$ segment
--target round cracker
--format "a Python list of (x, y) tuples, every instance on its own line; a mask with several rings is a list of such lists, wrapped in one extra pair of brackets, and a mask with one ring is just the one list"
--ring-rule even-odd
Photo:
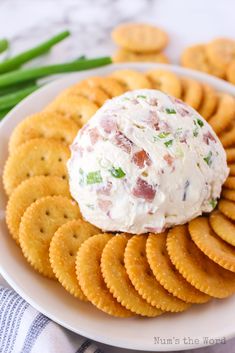
[(17, 147), (28, 141), (32, 139), (39, 138), (51, 138), (70, 145), (73, 141), (77, 133), (78, 129), (76, 123), (54, 112), (40, 112), (32, 115), (25, 119), (19, 124), (14, 129), (9, 141), (9, 152), (11, 153), (15, 151)]
[(225, 130), (229, 125), (231, 123), (235, 116), (235, 102), (234, 97), (228, 94), (222, 93), (219, 94), (219, 99), (217, 109), (216, 111), (208, 121), (209, 123), (212, 127), (214, 131), (218, 134)]
[(219, 136), (220, 140), (223, 145), (224, 148), (227, 148), (233, 146), (235, 143), (235, 126), (232, 126), (229, 130), (224, 132), (224, 133)]
[[(231, 221), (218, 210), (211, 212), (210, 217), (211, 218), (209, 218), (211, 226), (216, 234), (222, 239), (233, 246), (235, 246), (235, 224)], [(235, 249), (234, 247), (234, 251), (235, 253)]]
[(218, 96), (214, 88), (209, 85), (205, 84), (202, 84), (202, 91), (203, 89), (202, 99), (201, 103), (198, 109), (199, 114), (201, 115), (207, 120), (211, 117), (215, 110), (217, 106), (218, 100)]
[(78, 280), (83, 292), (90, 302), (97, 307), (97, 308), (110, 315), (118, 317), (129, 317), (133, 315), (130, 311), (123, 307), (112, 295), (108, 289), (105, 283), (102, 275), (100, 266), (101, 256), (104, 248), (108, 242), (113, 236), (110, 234), (104, 234), (106, 233), (96, 235), (86, 240), (81, 246), (77, 254), (76, 263), (76, 271)]
[(213, 230), (210, 226), (208, 218), (204, 217), (199, 217), (189, 222), (189, 230), (191, 237), (200, 250), (206, 255), (213, 261), (224, 268), (230, 271), (235, 272), (235, 248), (228, 244), (216, 235)]
[(209, 59), (212, 64), (220, 70), (221, 70), (225, 71), (227, 66), (231, 61), (235, 59), (235, 41), (231, 39), (225, 38), (217, 38), (206, 45), (206, 52)]
[(72, 219), (77, 219), (81, 217), (80, 211), (78, 205), (72, 200), (66, 197), (60, 196), (47, 196), (36, 201), (27, 208), (21, 220), (19, 232), (19, 240), (22, 251), (25, 257), (35, 270), (47, 277), (54, 278), (54, 274), (51, 267), (49, 259), (49, 248), (51, 239), (60, 226)]
[(178, 76), (172, 72), (166, 70), (158, 69), (151, 69), (153, 70), (149, 70), (146, 74), (149, 79), (152, 83), (153, 88), (164, 92), (178, 98), (181, 98), (182, 91), (182, 87), (181, 82)]
[(152, 272), (147, 260), (146, 255), (146, 243), (148, 236), (144, 235), (136, 235), (131, 238), (128, 242), (125, 250), (124, 259), (126, 270), (129, 277), (133, 285), (139, 294), (144, 299), (150, 304), (164, 311), (179, 312), (187, 310), (191, 305), (175, 297), (168, 292), (164, 288), (156, 279)]
[(218, 207), (221, 212), (226, 216), (232, 220), (235, 221), (235, 202), (230, 201), (225, 199), (220, 199), (219, 204), (218, 202)]
[(185, 279), (199, 290), (213, 297), (220, 298), (224, 298), (234, 293), (235, 289), (235, 274), (221, 267), (211, 260), (202, 252), (198, 248), (192, 240), (186, 225), (182, 226), (177, 226), (169, 231), (167, 238), (167, 250), (171, 260), (177, 269)]
[(230, 83), (235, 84), (235, 58), (234, 61), (231, 62), (228, 66), (226, 70), (226, 78)]
[(110, 76), (111, 77), (115, 79), (119, 82), (124, 86), (126, 90), (130, 90), (146, 88), (151, 88), (151, 84), (147, 77), (141, 72), (135, 71), (133, 70), (123, 69), (121, 70), (117, 70), (111, 73)]
[(90, 77), (84, 82), (87, 82), (89, 86), (94, 87), (100, 87), (108, 96), (112, 98), (113, 97), (118, 96), (122, 94), (126, 91), (123, 85), (113, 78), (109, 77), (100, 77), (96, 76), (98, 77)]
[(105, 247), (102, 254), (101, 261), (101, 268), (104, 279), (107, 286), (113, 295), (117, 300), (120, 303), (129, 310), (135, 313), (143, 316), (154, 317), (162, 314), (162, 311), (151, 305), (139, 295), (130, 280), (127, 274), (124, 264), (124, 253), (128, 240), (128, 236), (122, 234), (118, 234), (109, 241)]
[(182, 95), (181, 99), (187, 104), (196, 109), (198, 108), (202, 100), (203, 93), (201, 84), (195, 80), (187, 78), (181, 78), (182, 91)]
[(223, 188), (222, 193), (223, 198), (224, 198), (231, 201), (235, 201), (235, 190), (231, 190), (229, 189)]
[(235, 176), (229, 176), (226, 180), (224, 184), (224, 188), (225, 187), (229, 189), (235, 190)]
[(208, 302), (210, 300), (210, 296), (207, 295), (198, 290), (186, 281), (182, 275), (178, 272), (170, 260), (169, 256), (167, 252), (166, 246), (167, 232), (156, 234), (150, 234), (147, 240), (146, 249), (147, 259), (154, 275), (161, 285), (169, 292), (176, 297), (186, 302), (191, 303), (200, 304)]
[(105, 101), (109, 99), (109, 96), (106, 94), (102, 88), (95, 86), (95, 87), (88, 84), (89, 83), (85, 80), (82, 81), (72, 86), (64, 92), (65, 95), (80, 96), (82, 96), (88, 99), (100, 107), (101, 106), (105, 103)]
[(9, 156), (4, 168), (3, 177), (4, 188), (9, 196), (15, 188), (23, 181), (33, 176), (43, 175), (47, 176), (49, 175), (62, 177), (63, 179), (67, 179), (67, 172), (66, 163), (70, 156), (69, 147), (62, 143), (51, 139), (33, 139), (20, 146)]
[(125, 49), (135, 52), (147, 53), (152, 52), (156, 52), (160, 51), (165, 48), (168, 43), (168, 35), (162, 30), (154, 26), (148, 24), (138, 23), (124, 23), (126, 24), (121, 24), (115, 28), (112, 32), (112, 38), (115, 43), (119, 46)]
[(229, 164), (228, 166), (230, 170), (229, 175), (231, 176), (235, 176), (235, 164)]
[(212, 75), (219, 76), (217, 77), (223, 78), (224, 74), (224, 68), (220, 69), (212, 64), (207, 55), (206, 49), (206, 45), (200, 44), (192, 46), (191, 46), (185, 49), (182, 54), (181, 59), (181, 64), (182, 66), (196, 70), (202, 71)]
[(235, 148), (227, 148), (225, 149), (227, 160), (227, 162), (235, 162)]
[(70, 119), (74, 121), (79, 127), (85, 124), (95, 113), (98, 110), (99, 106), (87, 98), (82, 96), (70, 95), (63, 93), (57, 97), (53, 102), (46, 107), (45, 111), (47, 112), (52, 111), (61, 114)]
[(60, 195), (70, 197), (70, 194), (68, 182), (59, 177), (53, 176), (35, 176), (37, 177), (32, 177), (22, 182), (12, 193), (7, 204), (6, 213), (6, 220), (10, 233), (15, 241), (19, 244), (19, 229), (21, 218), (26, 210), (32, 203), (41, 198), (47, 196), (51, 196)]
[(68, 292), (81, 300), (87, 300), (81, 288), (77, 279), (75, 267), (76, 267), (76, 256), (79, 249), (82, 243), (93, 235), (101, 233), (99, 229), (85, 221), (81, 219), (72, 220), (64, 224), (57, 230), (53, 236), (50, 244), (49, 253), (50, 263), (53, 271), (57, 279)]
[(112, 59), (114, 63), (125, 62), (151, 62), (164, 63), (168, 64), (169, 60), (167, 56), (163, 53), (159, 52), (153, 53), (140, 53), (132, 52), (122, 48), (119, 48), (113, 56)]

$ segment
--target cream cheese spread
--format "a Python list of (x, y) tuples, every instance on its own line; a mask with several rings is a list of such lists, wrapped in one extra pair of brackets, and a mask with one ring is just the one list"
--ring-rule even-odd
[(69, 180), (71, 193), (73, 197), (79, 204), (82, 214), (86, 220), (105, 231), (119, 231), (137, 234), (152, 232), (158, 233), (169, 227), (186, 222), (206, 212), (212, 211), (221, 192), (221, 187), (228, 175), (228, 170), (225, 152), (217, 136), (208, 123), (193, 109), (181, 101), (157, 90), (142, 89), (128, 92), (120, 96), (107, 101), (79, 132), (71, 147), (71, 157), (68, 163)]

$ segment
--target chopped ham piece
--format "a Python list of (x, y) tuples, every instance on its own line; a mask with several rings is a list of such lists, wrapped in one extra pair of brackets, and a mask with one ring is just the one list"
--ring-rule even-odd
[[(178, 98), (172, 97), (171, 96), (171, 101), (174, 103), (176, 103), (183, 106), (188, 107), (188, 106), (185, 102)], [(190, 115), (190, 110), (189, 113)]]
[(209, 144), (210, 141), (216, 142), (216, 140), (214, 136), (212, 135), (210, 131), (209, 131), (203, 135), (203, 140), (208, 146)]
[(93, 128), (89, 130), (89, 134), (91, 142), (92, 145), (96, 144), (96, 143), (99, 139), (100, 136), (99, 131), (96, 126), (95, 128)]
[(174, 161), (174, 158), (169, 154), (167, 154), (164, 156), (164, 160), (166, 161), (169, 166), (173, 166), (172, 165)]
[(146, 122), (150, 125), (150, 127), (158, 131), (159, 129), (159, 119), (157, 115), (157, 112), (156, 112), (152, 110), (151, 111), (150, 109), (148, 118)]
[(145, 226), (146, 231), (153, 233), (159, 233), (163, 231), (165, 229), (158, 227), (151, 227)]
[(165, 121), (161, 121), (160, 124), (160, 129), (167, 132), (170, 132), (171, 129), (169, 124), (166, 122)]
[(96, 192), (98, 193), (96, 194), (99, 194), (109, 196), (111, 192), (112, 186), (112, 182), (110, 181), (108, 181), (106, 185), (101, 187), (102, 188), (98, 188)]
[(140, 150), (142, 151), (136, 152), (133, 156), (132, 160), (139, 168), (143, 168), (145, 165), (149, 166), (153, 163), (152, 162), (150, 158), (148, 152), (147, 154), (144, 150)]
[(156, 98), (152, 98), (149, 100), (149, 104), (152, 106), (158, 106), (158, 100)]
[(156, 191), (153, 186), (149, 184), (144, 180), (138, 177), (136, 185), (132, 191), (132, 193), (135, 197), (144, 199), (149, 202), (153, 201), (154, 197), (155, 197)]
[(187, 143), (187, 138), (184, 134), (184, 136), (180, 137), (179, 141), (182, 143)]
[(131, 102), (136, 105), (140, 103), (139, 102), (137, 99), (132, 99)]
[(119, 147), (124, 151), (130, 154), (132, 146), (133, 143), (121, 132), (119, 131), (118, 130), (114, 137), (113, 142), (115, 145)]
[(179, 108), (178, 111), (179, 114), (183, 117), (188, 116), (189, 115), (189, 111), (187, 109), (183, 108)]
[(111, 133), (113, 131), (117, 130), (117, 125), (115, 121), (112, 117), (106, 117), (106, 116), (101, 119), (100, 124), (103, 129), (106, 133)]
[(106, 200), (100, 199), (98, 201), (98, 205), (100, 209), (104, 212), (106, 212), (110, 211), (111, 206), (112, 208), (112, 202), (110, 200)]
[(177, 98), (171, 97), (171, 99), (173, 103), (177, 103), (177, 110), (179, 114), (183, 117), (188, 116), (190, 116), (190, 110), (189, 110), (187, 105), (181, 100)]

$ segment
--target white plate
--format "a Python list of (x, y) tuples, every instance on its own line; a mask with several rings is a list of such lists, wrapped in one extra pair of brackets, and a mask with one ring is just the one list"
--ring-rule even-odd
[[(185, 313), (175, 314), (166, 314), (156, 319), (140, 318), (119, 319), (108, 316), (89, 304), (80, 302), (67, 293), (59, 284), (54, 281), (44, 278), (32, 270), (23, 257), (20, 250), (9, 235), (3, 217), (6, 204), (6, 198), (1, 183), (0, 188), (0, 272), (14, 289), (27, 301), (34, 307), (53, 320), (65, 327), (75, 332), (92, 339), (115, 346), (132, 349), (150, 351), (158, 351), (181, 350), (201, 347), (215, 342), (215, 339), (227, 339), (235, 336), (235, 323), (234, 319), (235, 305), (235, 296), (224, 300), (214, 300), (207, 305), (194, 306)], [(14, 127), (29, 114), (42, 110), (61, 90), (79, 80), (92, 75), (104, 75), (115, 69), (124, 68), (130, 68), (145, 70), (155, 67), (165, 67), (165, 65), (147, 64), (121, 64), (69, 75), (46, 86), (31, 95), (10, 112), (0, 125), (0, 169), (1, 171), (8, 154), (7, 147), (9, 137)], [(223, 81), (198, 72), (171, 66), (171, 70), (179, 74), (197, 79), (210, 84), (217, 89), (235, 95), (235, 87)], [(211, 341), (206, 341), (207, 336)]]

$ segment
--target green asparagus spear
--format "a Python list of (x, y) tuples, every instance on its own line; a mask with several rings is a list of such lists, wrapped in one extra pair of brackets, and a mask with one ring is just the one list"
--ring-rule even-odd
[(5, 110), (0, 110), (0, 122), (10, 110), (11, 109), (3, 109)]
[(1, 39), (0, 42), (0, 53), (1, 53), (8, 49), (9, 44), (7, 40), (8, 39)]
[(26, 82), (20, 83), (13, 85), (2, 88), (0, 88), (0, 97), (11, 93), (16, 92), (22, 89), (30, 87), (36, 84), (36, 81), (34, 80), (30, 81), (28, 81)]
[(10, 109), (11, 108), (21, 101), (24, 98), (40, 87), (36, 84), (27, 88), (22, 89), (13, 93), (8, 94), (4, 96), (0, 97), (0, 110)]
[(43, 54), (56, 44), (68, 37), (71, 33), (68, 31), (64, 31), (44, 42), (33, 48), (23, 52), (13, 57), (8, 59), (1, 63), (0, 64), (0, 73), (3, 73), (14, 70), (18, 68), (23, 64)]
[(22, 82), (26, 82), (31, 80), (35, 80), (50, 75), (68, 72), (80, 71), (98, 67), (110, 64), (112, 62), (110, 57), (101, 57), (93, 59), (84, 59), (71, 62), (54, 65), (40, 67), (36, 68), (32, 68), (17, 70), (7, 73), (0, 75), (0, 88), (1, 88), (17, 84)]

